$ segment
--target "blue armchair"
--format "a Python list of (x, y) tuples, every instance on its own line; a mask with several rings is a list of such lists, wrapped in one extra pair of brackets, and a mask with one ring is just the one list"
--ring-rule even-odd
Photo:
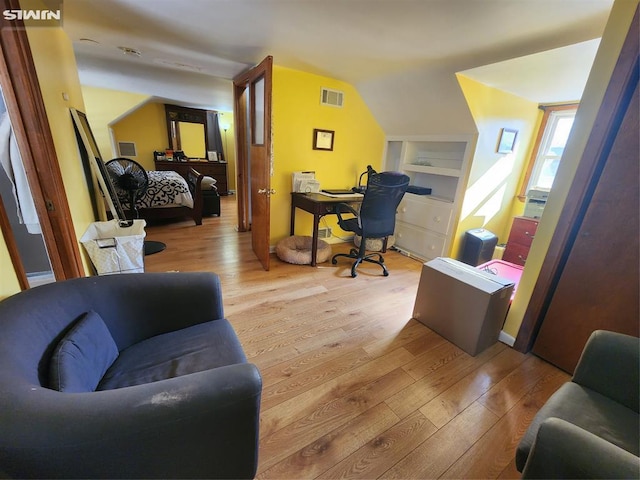
[(230, 323), (224, 319), (219, 278), (211, 273), (148, 273), (81, 278), (37, 287), (0, 301), (0, 476), (52, 478), (253, 478), (257, 468), (259, 410), (262, 382), (258, 369), (248, 362)]

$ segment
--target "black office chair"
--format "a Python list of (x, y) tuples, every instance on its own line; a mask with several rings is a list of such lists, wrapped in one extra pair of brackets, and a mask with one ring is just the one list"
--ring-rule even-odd
[[(384, 264), (384, 259), (380, 253), (366, 254), (366, 244), (368, 238), (383, 238), (382, 253), (386, 252), (388, 236), (394, 234), (396, 210), (409, 184), (409, 176), (396, 172), (385, 172), (377, 173), (371, 169), (369, 173), (367, 185), (359, 212), (346, 203), (338, 204), (336, 208), (339, 226), (346, 231), (351, 231), (362, 238), (358, 249), (352, 248), (349, 254), (342, 253), (334, 255), (332, 259), (332, 264), (337, 264), (337, 257), (343, 257), (355, 259), (351, 269), (351, 276), (356, 278), (358, 265), (364, 261), (377, 264), (382, 267), (384, 276), (388, 276), (389, 272)], [(344, 219), (342, 213), (352, 213), (354, 217)]]

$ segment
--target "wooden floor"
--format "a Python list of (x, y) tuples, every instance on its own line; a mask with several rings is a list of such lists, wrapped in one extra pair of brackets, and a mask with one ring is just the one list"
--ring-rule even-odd
[[(214, 271), (221, 276), (226, 316), (235, 327), (249, 359), (259, 367), (264, 381), (262, 401), (258, 479), (372, 478), (520, 478), (513, 461), (516, 444), (540, 406), (569, 376), (533, 355), (523, 355), (500, 343), (473, 358), (411, 318), (422, 263), (391, 251), (384, 255), (391, 276), (383, 277), (378, 266), (364, 266), (355, 280), (349, 276), (349, 262), (343, 259), (336, 267), (326, 262), (316, 268), (286, 264), (273, 255), (269, 272), (263, 270), (251, 250), (250, 233), (236, 233), (235, 196), (222, 197), (222, 217), (206, 217), (201, 227), (188, 220), (147, 228), (147, 239), (166, 242), (166, 251), (145, 258), (147, 271)], [(348, 250), (347, 244), (333, 245), (334, 252)]]

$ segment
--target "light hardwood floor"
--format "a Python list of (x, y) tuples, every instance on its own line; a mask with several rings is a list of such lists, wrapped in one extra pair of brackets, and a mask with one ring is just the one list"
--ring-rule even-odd
[[(537, 410), (561, 384), (569, 379), (568, 375), (531, 354), (525, 355), (499, 343), (473, 358), (411, 318), (422, 263), (394, 252), (384, 254), (391, 276), (383, 277), (378, 266), (362, 266), (356, 279), (350, 278), (348, 260), (342, 260), (336, 268), (328, 262), (314, 268), (283, 263), (273, 255), (269, 272), (263, 270), (251, 250), (250, 233), (236, 233), (235, 196), (222, 197), (222, 216), (205, 218), (202, 227), (186, 221), (147, 227), (147, 239), (166, 242), (166, 251), (145, 258), (147, 271), (213, 271), (221, 276), (226, 316), (234, 326), (250, 361), (258, 365), (264, 380), (262, 400), (258, 479), (372, 478), (520, 478), (513, 461), (516, 445)], [(349, 250), (347, 244), (333, 245), (334, 252)]]

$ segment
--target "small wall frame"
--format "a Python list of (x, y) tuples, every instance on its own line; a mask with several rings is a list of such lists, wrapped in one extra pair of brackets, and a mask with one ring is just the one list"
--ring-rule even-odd
[(332, 151), (334, 142), (335, 131), (319, 129), (313, 129), (313, 150), (319, 150)]
[(501, 153), (504, 154), (513, 152), (513, 150), (518, 132), (518, 130), (510, 129), (506, 128), (502, 128), (499, 139), (497, 149), (497, 153)]

